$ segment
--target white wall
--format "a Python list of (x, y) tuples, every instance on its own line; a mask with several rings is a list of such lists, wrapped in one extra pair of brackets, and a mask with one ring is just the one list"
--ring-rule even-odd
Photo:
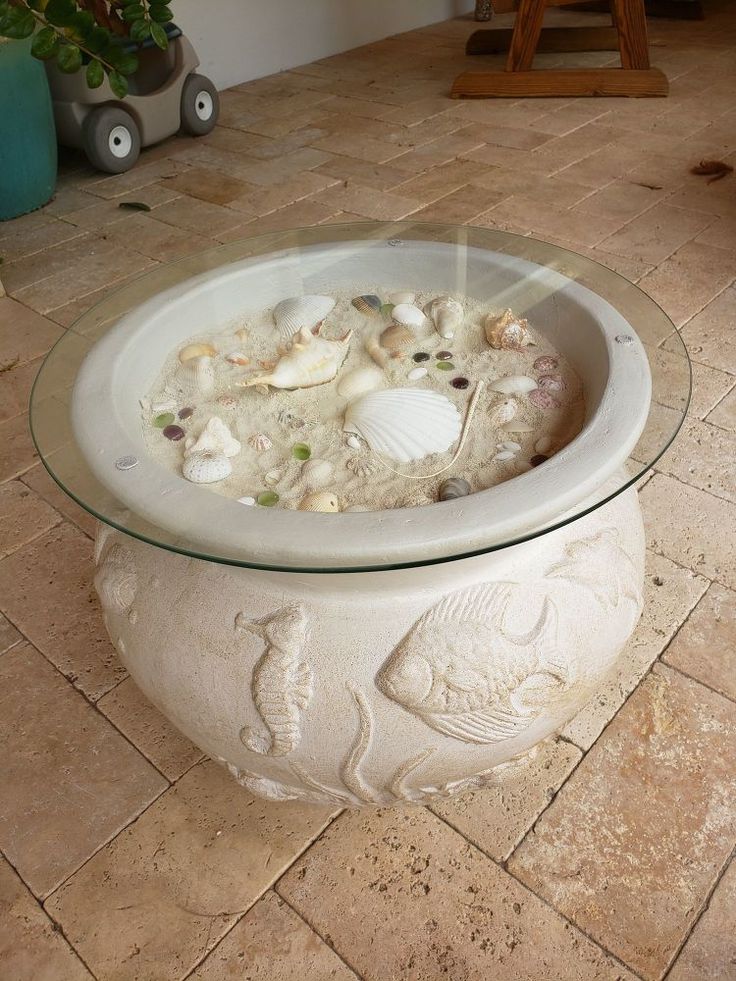
[(221, 88), (296, 66), (410, 29), (439, 21), (467, 12), (473, 8), (473, 0), (177, 0), (174, 4), (175, 20), (191, 40), (200, 58), (202, 72), (207, 75)]

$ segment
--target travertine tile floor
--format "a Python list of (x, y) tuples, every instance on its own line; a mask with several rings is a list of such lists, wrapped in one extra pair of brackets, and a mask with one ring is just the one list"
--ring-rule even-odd
[[(652, 58), (671, 78), (668, 100), (540, 100), (457, 103), (445, 97), (451, 78), (469, 62), (461, 52), (472, 21), (453, 20), (224, 92), (220, 126), (205, 140), (175, 138), (152, 150), (126, 176), (102, 177), (75, 155), (65, 157), (55, 200), (37, 213), (0, 225), (0, 275), (8, 295), (0, 300), (0, 720), (3, 736), (0, 820), (0, 975), (5, 981), (291, 979), (659, 979), (736, 979), (736, 871), (730, 865), (736, 827), (736, 175), (709, 186), (688, 169), (704, 156), (736, 162), (736, 18), (726, 2), (710, 2), (705, 23), (652, 22)], [(29, 388), (42, 356), (73, 320), (109, 290), (161, 262), (252, 233), (302, 224), (405, 216), (506, 228), (560, 242), (624, 273), (657, 300), (681, 328), (694, 362), (695, 398), (682, 437), (640, 490), (650, 538), (646, 609), (618, 675), (538, 758), (532, 768), (495, 789), (435, 805), (365, 814), (257, 802), (169, 727), (124, 674), (104, 633), (91, 581), (91, 520), (56, 489), (35, 458), (25, 419)], [(668, 336), (647, 337), (654, 365), (665, 377), (674, 355)], [(149, 203), (149, 214), (118, 209), (130, 199)], [(607, 60), (600, 54), (574, 56), (591, 65)]]

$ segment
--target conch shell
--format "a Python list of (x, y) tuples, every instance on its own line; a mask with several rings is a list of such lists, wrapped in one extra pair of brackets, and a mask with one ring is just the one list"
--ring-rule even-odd
[(185, 443), (185, 457), (198, 453), (211, 453), (231, 457), (237, 455), (241, 449), (241, 443), (233, 437), (226, 423), (219, 416), (211, 416), (198, 438), (188, 437)]
[(464, 314), (462, 304), (457, 300), (447, 296), (441, 296), (428, 303), (424, 311), (434, 324), (438, 333), (445, 339), (452, 339), (457, 328), (462, 322)]
[(484, 327), (487, 340), (491, 347), (496, 349), (519, 350), (533, 342), (528, 327), (528, 320), (516, 317), (510, 309), (506, 309), (503, 314), (499, 316), (491, 314), (485, 318)]
[(334, 379), (348, 352), (352, 330), (338, 340), (330, 340), (314, 335), (306, 328), (302, 328), (292, 342), (287, 352), (283, 354), (270, 373), (253, 377), (237, 384), (246, 387), (270, 385), (279, 389), (291, 389), (311, 387), (325, 383)]

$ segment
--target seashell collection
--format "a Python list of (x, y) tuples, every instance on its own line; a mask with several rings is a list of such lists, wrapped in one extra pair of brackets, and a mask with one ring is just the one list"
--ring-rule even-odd
[(581, 432), (585, 412), (582, 385), (567, 359), (545, 338), (544, 325), (500, 304), (439, 290), (429, 293), (403, 282), (390, 289), (366, 283), (354, 290), (287, 296), (268, 309), (247, 310), (240, 321), (183, 341), (168, 357), (153, 388), (140, 402), (144, 438), (153, 456), (185, 480), (258, 511), (262, 507), (329, 514), (459, 503), (463, 498), (529, 472), (547, 462)]

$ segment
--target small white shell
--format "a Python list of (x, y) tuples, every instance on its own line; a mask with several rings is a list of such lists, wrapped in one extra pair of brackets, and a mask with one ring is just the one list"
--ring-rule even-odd
[(211, 356), (199, 356), (190, 358), (181, 364), (176, 374), (176, 381), (187, 394), (198, 396), (207, 396), (213, 393), (215, 386), (215, 371)]
[(421, 459), (431, 454), (446, 452), (460, 437), (462, 423), (460, 414), (454, 404), (444, 396), (432, 390), (413, 388), (399, 388), (368, 393), (349, 405), (345, 413), (344, 431), (360, 433), (373, 450), (399, 462), (405, 463)]
[(185, 443), (185, 456), (196, 453), (209, 452), (230, 457), (237, 455), (241, 449), (241, 443), (233, 437), (226, 423), (217, 416), (211, 416), (198, 438), (189, 437)]
[(490, 383), (488, 387), (493, 391), (505, 394), (523, 394), (528, 393), (537, 388), (537, 384), (535, 380), (525, 375), (512, 375), (500, 378)]
[(354, 434), (349, 434), (345, 441), (346, 445), (354, 449), (361, 449), (361, 443), (359, 437)]
[(264, 478), (263, 477), (265, 483), (270, 486), (274, 486), (279, 483), (283, 476), (284, 475), (282, 469), (274, 468), (265, 473)]
[(498, 444), (497, 448), (501, 450), (506, 450), (510, 451), (514, 453), (521, 451), (522, 447), (518, 442), (512, 441), (505, 441)]
[(409, 371), (407, 377), (409, 380), (414, 381), (418, 380), (424, 377), (428, 374), (427, 368), (422, 366), (418, 366)]
[(509, 423), (515, 417), (518, 410), (518, 404), (515, 399), (509, 398), (491, 407), (489, 422), (492, 427), (497, 428)]
[(426, 323), (426, 318), (422, 310), (410, 303), (401, 303), (394, 306), (391, 315), (393, 322), (410, 328), (422, 328)]
[(185, 457), (182, 468), (182, 474), (189, 482), (206, 484), (213, 483), (227, 478), (232, 472), (232, 465), (224, 454), (206, 450), (198, 452), (192, 452)]
[(553, 442), (552, 437), (548, 436), (543, 436), (536, 441), (534, 445), (535, 452), (541, 454), (545, 454), (552, 448)]
[(203, 341), (202, 343), (192, 343), (187, 345), (181, 349), (178, 356), (181, 364), (185, 364), (186, 362), (195, 358), (204, 357), (212, 357), (217, 354), (217, 349), (212, 345)]
[(416, 293), (409, 291), (397, 291), (390, 294), (388, 298), (390, 303), (395, 306), (405, 304), (415, 304)]
[(308, 488), (315, 489), (324, 486), (333, 478), (334, 472), (334, 467), (329, 461), (317, 458), (313, 458), (304, 462), (301, 471), (301, 476)]
[(510, 460), (515, 456), (514, 452), (508, 450), (504, 450), (497, 453), (494, 457), (495, 460), (500, 461), (506, 461)]
[(329, 513), (334, 513), (339, 511), (339, 504), (337, 496), (331, 492), (320, 492), (309, 494), (302, 498), (298, 505), (298, 510), (307, 511)]
[(366, 366), (356, 368), (344, 374), (340, 379), (337, 385), (337, 392), (340, 397), (350, 400), (365, 393), (381, 387), (384, 382), (385, 375), (377, 366)]
[(239, 504), (240, 503), (247, 506), (254, 506), (256, 503), (256, 498), (250, 496), (246, 496), (237, 499)]
[(266, 452), (273, 447), (273, 442), (267, 434), (263, 433), (255, 433), (248, 438), (248, 442), (251, 447), (258, 452)]
[(227, 362), (234, 365), (245, 366), (250, 363), (250, 358), (241, 351), (235, 351), (226, 355)]
[(151, 412), (154, 414), (159, 414), (167, 412), (174, 412), (177, 407), (177, 401), (167, 398), (151, 402), (149, 407)]
[(533, 432), (535, 428), (521, 420), (512, 420), (500, 427), (505, 432), (511, 434), (525, 434)]
[(274, 320), (282, 341), (287, 342), (299, 331), (303, 329), (311, 331), (332, 311), (335, 305), (335, 300), (331, 297), (320, 295), (304, 295), (283, 300), (274, 307), (273, 314)]
[(442, 296), (432, 300), (424, 310), (433, 322), (438, 333), (445, 339), (453, 338), (456, 330), (462, 322), (464, 315), (462, 304), (457, 300), (447, 296)]

